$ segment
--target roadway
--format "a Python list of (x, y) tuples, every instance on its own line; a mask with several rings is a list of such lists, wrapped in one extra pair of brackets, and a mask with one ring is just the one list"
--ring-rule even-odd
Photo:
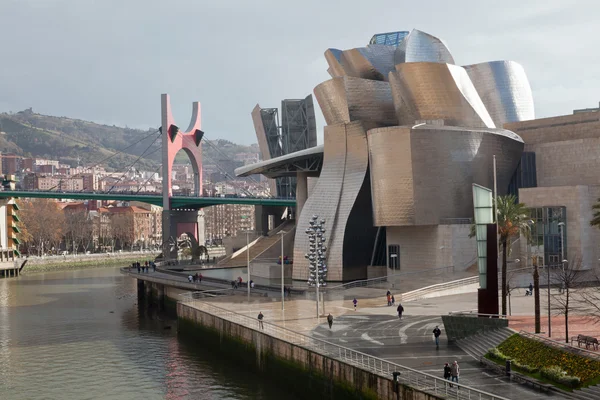
[[(41, 198), (62, 199), (85, 200), (103, 200), (138, 201), (155, 205), (163, 206), (163, 198), (162, 194), (120, 193), (76, 192), (43, 191), (9, 190), (0, 190), (0, 198)], [(282, 198), (224, 197), (205, 197), (183, 196), (173, 196), (171, 199), (171, 208), (176, 209), (196, 209), (221, 204), (241, 204), (271, 206), (295, 206), (296, 202), (295, 199)]]

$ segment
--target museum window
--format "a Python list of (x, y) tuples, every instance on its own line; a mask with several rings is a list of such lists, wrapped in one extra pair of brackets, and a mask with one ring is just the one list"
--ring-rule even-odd
[(400, 246), (398, 245), (389, 245), (388, 248), (388, 264), (389, 268), (395, 270), (399, 270), (400, 268)]

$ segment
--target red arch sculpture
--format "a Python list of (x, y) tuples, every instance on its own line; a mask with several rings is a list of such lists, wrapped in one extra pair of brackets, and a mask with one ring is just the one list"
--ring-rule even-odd
[(162, 123), (161, 130), (162, 134), (163, 194), (163, 210), (170, 210), (170, 199), (172, 196), (172, 169), (176, 154), (183, 149), (187, 154), (190, 159), (194, 173), (194, 196), (201, 196), (202, 192), (202, 163), (201, 140), (204, 134), (201, 128), (201, 108), (199, 102), (193, 102), (193, 111), (189, 127), (183, 133), (175, 123), (171, 110), (170, 97), (168, 94), (161, 94), (161, 107)]

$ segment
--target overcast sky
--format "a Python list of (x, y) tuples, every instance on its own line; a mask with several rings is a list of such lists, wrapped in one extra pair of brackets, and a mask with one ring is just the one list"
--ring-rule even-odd
[[(185, 128), (189, 121), (192, 101), (201, 101), (203, 126), (209, 139), (222, 138), (245, 144), (256, 143), (250, 112), (257, 102), (263, 107), (279, 107), (283, 98), (304, 98), (319, 83), (329, 78), (323, 54), (328, 47), (343, 49), (365, 46), (374, 33), (417, 28), (445, 40), (459, 65), (502, 59), (515, 60), (523, 65), (531, 82), (538, 117), (568, 114), (575, 108), (597, 107), (600, 97), (599, 2), (592, 0), (500, 0), (414, 0), (410, 1), (346, 0), (212, 0), (0, 0), (0, 111), (17, 111), (31, 107), (38, 113), (79, 118), (102, 123), (141, 128), (160, 126), (160, 93), (170, 93), (177, 123)], [(322, 131), (323, 120), (319, 111), (318, 122)]]

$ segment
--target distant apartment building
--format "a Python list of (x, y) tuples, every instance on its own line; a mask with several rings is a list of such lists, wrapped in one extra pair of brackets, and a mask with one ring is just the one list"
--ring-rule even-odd
[(83, 191), (84, 187), (83, 178), (79, 177), (70, 177), (62, 175), (48, 175), (32, 173), (29, 173), (24, 176), (22, 185), (23, 189), (28, 190), (55, 191)]
[(103, 207), (98, 209), (98, 235), (105, 244), (107, 239), (113, 240), (123, 247), (132, 246), (148, 247), (160, 244), (157, 238), (160, 238), (162, 232), (160, 223), (156, 222), (160, 219), (160, 214), (152, 210), (136, 206), (121, 206), (117, 207)]
[(1, 159), (2, 159), (1, 166), (2, 169), (1, 174), (14, 174), (21, 170), (21, 165), (22, 157), (14, 154), (2, 154)]
[(204, 208), (205, 220), (205, 238), (209, 241), (222, 239), (228, 236), (235, 236), (248, 230), (253, 231), (255, 228), (255, 207), (252, 205), (228, 204), (222, 204)]

